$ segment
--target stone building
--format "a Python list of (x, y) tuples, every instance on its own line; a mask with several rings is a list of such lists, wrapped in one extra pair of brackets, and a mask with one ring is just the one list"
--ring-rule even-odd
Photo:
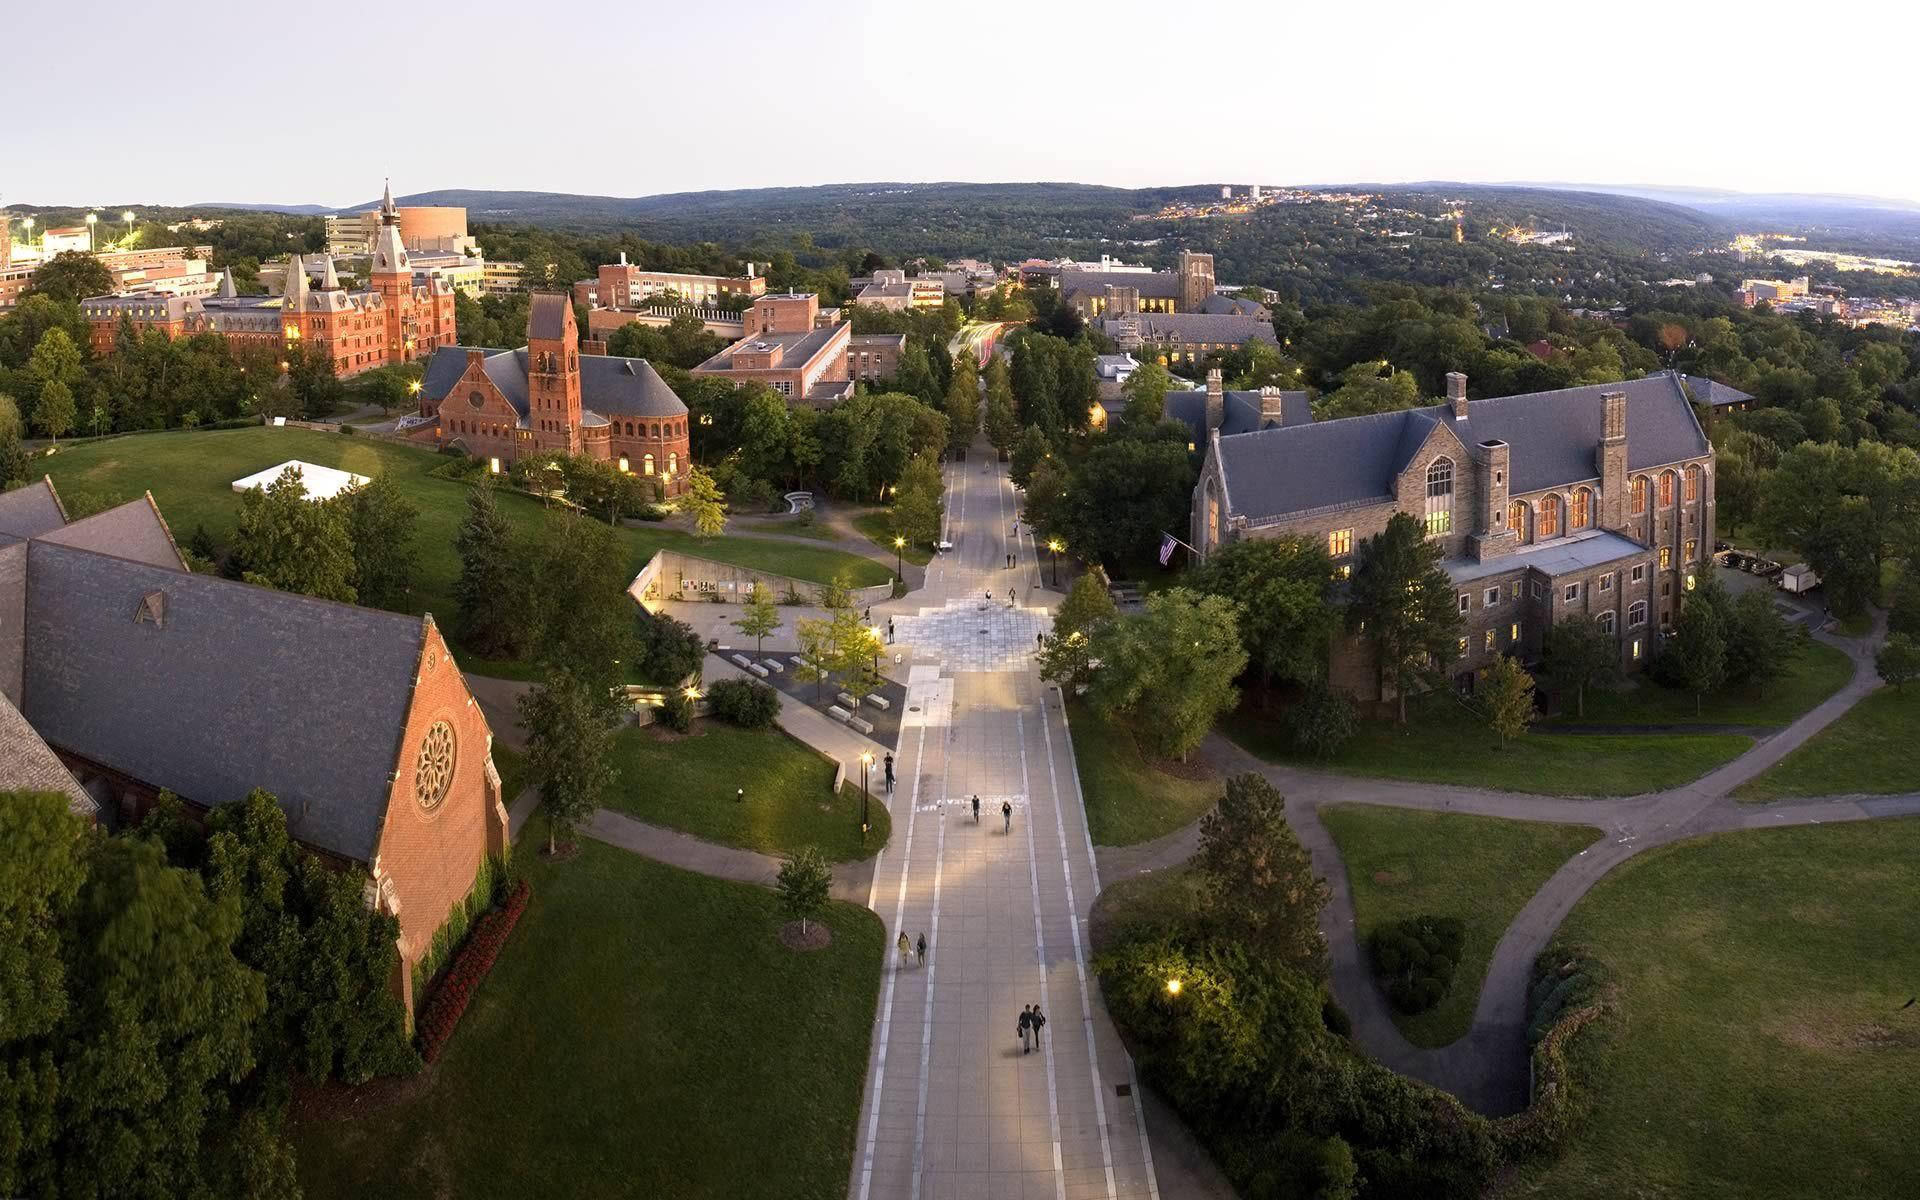
[(1089, 320), (1099, 318), (1116, 309), (1140, 313), (1203, 313), (1214, 296), (1215, 280), (1212, 254), (1182, 251), (1175, 271), (1061, 269), (1057, 284), (1064, 300)]
[[(1293, 534), (1323, 540), (1341, 572), (1351, 572), (1357, 547), (1401, 511), (1417, 517), (1440, 549), (1467, 628), (1450, 671), (1463, 689), (1498, 655), (1537, 658), (1547, 626), (1574, 613), (1596, 617), (1617, 639), (1622, 670), (1635, 670), (1647, 660), (1712, 551), (1714, 531), (1713, 454), (1678, 375), (1664, 374), (1612, 384), (1468, 401), (1466, 376), (1451, 373), (1445, 405), (1313, 423), (1284, 424), (1241, 434), (1213, 430), (1194, 498), (1189, 539), (1204, 554), (1229, 541)], [(1332, 678), (1340, 687), (1377, 699), (1375, 674), (1364, 641), (1343, 637), (1332, 650)]]
[(622, 471), (657, 479), (667, 497), (682, 494), (691, 462), (687, 407), (646, 360), (581, 354), (573, 307), (564, 293), (540, 292), (531, 297), (527, 347), (513, 350), (443, 346), (428, 363), (420, 394), (420, 414), (437, 418), (437, 438), (487, 460), (496, 473), (521, 457), (553, 450), (615, 463)]
[(412, 972), (453, 910), (470, 893), (484, 859), (508, 853), (508, 820), (491, 754), (492, 734), (431, 616), (413, 617), (275, 591), (188, 570), (150, 496), (70, 522), (50, 480), (0, 495), (0, 742), (0, 788), (28, 784), (68, 795), (71, 809), (115, 828), (139, 821), (164, 788), (203, 812), (264, 788), (278, 797), (292, 837), (327, 864), (367, 871), (367, 901), (399, 918), (399, 960), (392, 986), (410, 1015)]

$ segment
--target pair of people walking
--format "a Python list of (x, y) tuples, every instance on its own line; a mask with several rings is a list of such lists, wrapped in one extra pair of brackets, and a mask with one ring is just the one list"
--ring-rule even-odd
[(1023, 1009), (1018, 1021), (1019, 1035), (1023, 1044), (1023, 1053), (1029, 1053), (1040, 1044), (1040, 1032), (1047, 1021), (1038, 1004), (1034, 1004)]
[(924, 965), (927, 948), (927, 939), (923, 931), (916, 940), (910, 941), (907, 933), (903, 930), (899, 935), (896, 943), (901, 957), (903, 967), (916, 958), (919, 964)]

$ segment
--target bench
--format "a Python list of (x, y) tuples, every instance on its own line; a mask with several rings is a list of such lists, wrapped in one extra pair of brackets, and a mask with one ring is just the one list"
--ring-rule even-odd
[(827, 711), (828, 715), (841, 722), (848, 723), (853, 719), (850, 712), (836, 705), (828, 708)]
[(843, 691), (836, 694), (836, 698), (848, 709), (856, 709), (859, 705), (860, 701), (856, 699), (849, 693)]
[(744, 670), (750, 666), (750, 660), (743, 654), (730, 654), (731, 661)]
[(762, 661), (764, 668), (770, 671), (784, 673), (784, 668), (780, 661), (774, 658), (767, 658)]
[(769, 673), (765, 667), (757, 663), (749, 663), (746, 668), (762, 679), (767, 678)]
[(872, 723), (863, 719), (855, 717), (849, 717), (846, 722), (849, 727), (863, 734), (870, 735), (873, 731), (874, 727)]
[(866, 703), (882, 710), (890, 710), (890, 702), (883, 696), (875, 694), (866, 698)]

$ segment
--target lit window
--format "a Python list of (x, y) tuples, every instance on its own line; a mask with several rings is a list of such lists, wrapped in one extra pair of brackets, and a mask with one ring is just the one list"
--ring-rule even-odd
[(1573, 492), (1570, 520), (1570, 529), (1586, 529), (1590, 523), (1591, 493), (1589, 489), (1581, 488)]
[(1469, 642), (1464, 636), (1458, 640), (1457, 652), (1458, 650), (1458, 657), (1463, 658), (1467, 656)]
[(1690, 503), (1696, 501), (1699, 497), (1701, 470), (1697, 465), (1690, 465), (1685, 469), (1684, 482), (1684, 499)]
[(1526, 502), (1518, 500), (1509, 503), (1506, 519), (1508, 527), (1512, 529), (1518, 537), (1525, 537), (1526, 515)]
[(1337, 558), (1351, 554), (1353, 546), (1353, 529), (1349, 528), (1331, 531), (1328, 536), (1328, 549), (1330, 556)]
[(1511, 624), (1509, 628), (1508, 639), (1510, 643), (1517, 643), (1520, 637), (1520, 625), (1516, 622)]
[(1638, 661), (1641, 657), (1641, 640), (1636, 638), (1631, 644), (1631, 655), (1632, 659)]
[(1350, 579), (1352, 574), (1353, 568), (1351, 563), (1343, 563), (1338, 566), (1336, 570), (1336, 576), (1341, 579)]
[(1553, 536), (1559, 533), (1561, 504), (1558, 495), (1548, 495), (1541, 500), (1536, 527), (1537, 533), (1542, 536)]
[(1645, 477), (1637, 477), (1632, 481), (1631, 494), (1631, 509), (1634, 514), (1642, 514), (1646, 511), (1647, 491), (1647, 481)]
[(1690, 539), (1685, 542), (1684, 551), (1684, 561), (1691, 562), (1696, 559), (1697, 551), (1697, 541)]
[(489, 458), (489, 469), (492, 474), (500, 474), (502, 470), (502, 466), (500, 458), (496, 457)]
[(1490, 653), (1496, 649), (1496, 631), (1492, 629), (1487, 629), (1484, 635), (1484, 650)]
[(1578, 582), (1566, 585), (1563, 594), (1563, 601), (1571, 603), (1575, 602), (1579, 599), (1581, 586)]
[(630, 462), (627, 456), (623, 455), (618, 458), (618, 468), (621, 473), (630, 473)]
[(1442, 458), (1434, 461), (1427, 470), (1426, 485), (1425, 527), (1428, 537), (1449, 533), (1451, 529), (1451, 511), (1453, 488), (1453, 465), (1450, 459)]
[(1674, 474), (1671, 470), (1661, 473), (1660, 480), (1659, 503), (1662, 508), (1671, 507), (1674, 500)]
[(643, 456), (643, 474), (647, 476), (652, 476), (655, 472), (653, 455), (649, 453)]
[(1671, 565), (1671, 547), (1662, 547), (1659, 551), (1659, 567), (1663, 570), (1669, 569)]
[(1685, 576), (1684, 585), (1685, 590), (1690, 592), (1695, 589), (1696, 579), (1694, 573), (1689, 573)]

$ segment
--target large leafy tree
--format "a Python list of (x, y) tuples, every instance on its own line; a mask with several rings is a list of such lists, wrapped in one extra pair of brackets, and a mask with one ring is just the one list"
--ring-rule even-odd
[(461, 566), (454, 585), (461, 639), (468, 647), (488, 658), (511, 657), (523, 644), (526, 626), (523, 564), (516, 563), (513, 530), (499, 509), (493, 485), (484, 482), (468, 491), (467, 510), (454, 542)]
[(1240, 608), (1239, 631), (1252, 663), (1268, 681), (1277, 679), (1306, 683), (1325, 676), (1331, 638), (1339, 624), (1333, 603), (1333, 563), (1322, 540), (1290, 536), (1244, 540), (1219, 547), (1192, 578), (1196, 590), (1234, 600)]
[(1477, 692), (1489, 728), (1495, 733), (1503, 747), (1508, 741), (1525, 733), (1536, 716), (1534, 680), (1516, 660), (1502, 655), (1488, 668)]
[(1252, 772), (1229, 777), (1217, 806), (1202, 819), (1200, 848), (1195, 858), (1208, 913), (1228, 931), (1269, 957), (1316, 980), (1326, 978), (1327, 946), (1318, 926), (1318, 914), (1331, 897), (1325, 881), (1315, 875), (1310, 857), (1285, 819), (1283, 796), (1263, 777)]
[(1415, 407), (1420, 403), (1420, 391), (1417, 377), (1411, 371), (1396, 371), (1384, 361), (1354, 363), (1340, 374), (1339, 386), (1324, 396), (1316, 408), (1316, 418), (1323, 420), (1395, 411)]
[(1618, 672), (1618, 649), (1614, 637), (1593, 617), (1575, 614), (1555, 623), (1546, 632), (1543, 646), (1544, 674), (1551, 687), (1575, 692), (1577, 715), (1584, 717), (1584, 694), (1589, 688), (1606, 686)]
[(1099, 437), (1072, 463), (1066, 503), (1056, 523), (1069, 544), (1080, 557), (1115, 564), (1140, 559), (1160, 545), (1165, 533), (1187, 527), (1195, 472), (1185, 445), (1186, 431), (1176, 426), (1174, 436), (1162, 436), (1163, 425), (1149, 436), (1108, 435)]
[(1092, 696), (1095, 708), (1107, 717), (1123, 716), (1133, 719), (1141, 735), (1159, 755), (1186, 759), (1219, 717), (1238, 702), (1238, 691), (1233, 682), (1246, 665), (1247, 655), (1238, 635), (1236, 605), (1222, 597), (1204, 595), (1185, 588), (1175, 588), (1150, 596), (1142, 613), (1117, 621), (1100, 657), (1103, 664), (1094, 677)]
[(247, 582), (325, 599), (351, 603), (356, 600), (354, 552), (345, 505), (337, 500), (309, 502), (300, 468), (291, 465), (264, 489), (254, 487), (241, 497), (234, 548)]
[(34, 270), (27, 291), (27, 295), (44, 295), (53, 300), (75, 302), (91, 297), (109, 294), (114, 290), (113, 276), (92, 253), (81, 251), (66, 251), (57, 254)]
[(528, 771), (539, 790), (549, 821), (548, 851), (553, 853), (558, 835), (570, 834), (591, 819), (614, 776), (610, 755), (612, 734), (618, 720), (618, 710), (608, 690), (561, 668), (549, 670), (535, 687), (519, 700), (519, 712), (528, 735)]
[(990, 357), (985, 367), (986, 395), (985, 425), (988, 438), (994, 447), (1003, 454), (1009, 451), (1020, 430), (1009, 373), (1005, 357), (996, 353)]
[(1167, 370), (1156, 361), (1150, 360), (1134, 370), (1122, 388), (1126, 401), (1122, 416), (1123, 423), (1131, 428), (1146, 430), (1158, 425), (1165, 416), (1165, 398), (1172, 386), (1172, 379)]
[(1042, 677), (1060, 684), (1071, 693), (1091, 679), (1093, 662), (1104, 644), (1105, 634), (1119, 614), (1110, 594), (1106, 574), (1096, 564), (1075, 579), (1066, 598), (1055, 612), (1051, 631), (1044, 636), (1038, 658)]
[(906, 538), (908, 542), (920, 546), (932, 546), (939, 538), (944, 515), (943, 482), (938, 462), (931, 454), (923, 452), (909, 463), (896, 487), (888, 523), (895, 535)]
[(344, 499), (355, 568), (355, 586), (358, 603), (388, 609), (403, 607), (416, 567), (413, 539), (418, 511), (388, 475), (382, 474), (349, 493)]
[(1727, 641), (1723, 617), (1718, 607), (1709, 603), (1692, 602), (1685, 605), (1674, 624), (1673, 635), (1662, 653), (1672, 657), (1674, 673), (1684, 687), (1695, 695), (1697, 714), (1705, 694), (1718, 690), (1725, 683)]
[(956, 454), (963, 452), (972, 444), (980, 425), (980, 376), (977, 361), (971, 350), (964, 350), (954, 361), (951, 379), (946, 392), (944, 408), (949, 430), (949, 449)]
[(1395, 513), (1381, 533), (1363, 540), (1358, 548), (1347, 610), (1349, 628), (1367, 639), (1376, 657), (1376, 679), (1383, 695), (1389, 688), (1396, 694), (1399, 720), (1405, 722), (1407, 695), (1438, 680), (1442, 664), (1454, 659), (1461, 625), (1454, 588), (1440, 565), (1441, 547), (1426, 539), (1420, 522), (1406, 513)]
[(680, 500), (680, 507), (691, 515), (698, 536), (708, 538), (716, 536), (724, 531), (727, 515), (724, 497), (711, 475), (702, 467), (694, 466), (689, 469), (686, 492)]
[(781, 623), (774, 599), (768, 590), (760, 582), (754, 581), (741, 607), (741, 615), (731, 624), (745, 636), (754, 638), (756, 643), (756, 657), (760, 655), (764, 637), (776, 631)]
[[(1782, 615), (1768, 592), (1751, 588), (1733, 599), (1726, 613), (1727, 666), (1728, 684), (1748, 687), (1763, 695), (1768, 687), (1784, 675), (1804, 646), (1804, 635)], [(1718, 581), (1710, 581), (1698, 590), (1720, 591)]]
[(534, 636), (531, 655), (546, 668), (566, 672), (570, 678), (609, 694), (621, 681), (623, 667), (635, 654), (633, 604), (625, 590), (629, 582), (627, 561), (616, 535), (608, 526), (576, 514), (548, 521), (539, 539), (521, 544), (517, 559), (528, 572), (529, 617)]

